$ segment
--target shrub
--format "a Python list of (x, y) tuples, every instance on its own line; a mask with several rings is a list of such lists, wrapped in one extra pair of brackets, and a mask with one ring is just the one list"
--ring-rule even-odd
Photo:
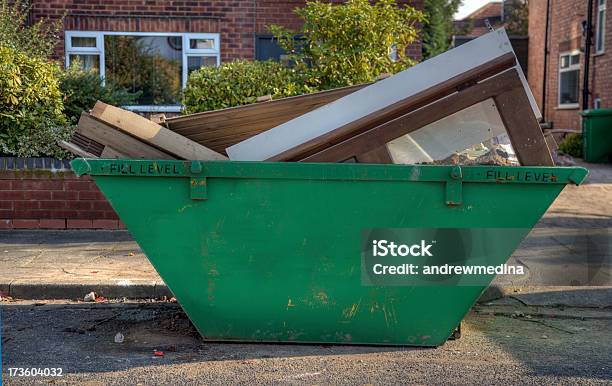
[[(289, 58), (296, 63), (296, 67), (310, 74), (309, 81), (311, 86), (326, 89), (373, 81), (382, 73), (395, 73), (415, 64), (414, 60), (406, 55), (407, 48), (418, 38), (417, 24), (424, 20), (424, 14), (409, 6), (398, 7), (395, 0), (379, 0), (372, 4), (367, 0), (348, 0), (345, 4), (337, 5), (315, 1), (307, 2), (305, 7), (293, 11), (304, 21), (300, 31), (292, 31), (279, 26), (269, 26), (270, 30), (278, 40), (280, 46), (289, 53)], [(302, 35), (299, 40), (295, 39), (296, 34)]]
[(574, 133), (570, 133), (563, 139), (559, 145), (558, 150), (562, 153), (570, 155), (573, 157), (581, 158), (583, 155), (583, 139), (581, 134)]
[(70, 67), (61, 75), (60, 89), (64, 97), (64, 111), (70, 122), (75, 123), (77, 122), (82, 112), (89, 110), (94, 106), (97, 100), (110, 104), (119, 106), (124, 105), (131, 104), (139, 97), (139, 93), (130, 93), (126, 90), (108, 83), (104, 84), (98, 73), (93, 70), (83, 70), (78, 61), (73, 61)]
[[(345, 4), (339, 5), (309, 1), (305, 7), (294, 10), (304, 21), (301, 31), (292, 31), (279, 26), (268, 27), (287, 54), (291, 66), (270, 61), (264, 62), (236, 61), (217, 67), (205, 67), (192, 73), (183, 95), (184, 113), (191, 113), (252, 103), (260, 96), (270, 94), (274, 97), (282, 97), (373, 81), (382, 73), (396, 73), (415, 63), (405, 54), (408, 46), (416, 40), (418, 33), (416, 24), (424, 20), (423, 14), (408, 5), (400, 9), (394, 0), (379, 0), (373, 5), (367, 0), (348, 0)], [(301, 38), (295, 39), (296, 33)]]
[(59, 86), (59, 78), (60, 70), (57, 65), (35, 56), (31, 56), (12, 48), (0, 46), (0, 152), (20, 156), (34, 156), (45, 155), (62, 157), (66, 154), (57, 144), (58, 140), (70, 138), (71, 129), (67, 127), (63, 109), (62, 96)]
[(34, 24), (28, 23), (28, 15), (30, 7), (30, 1), (22, 0), (0, 0), (0, 46), (12, 48), (30, 55), (42, 58), (46, 58), (50, 57), (59, 39), (63, 23), (63, 18), (59, 18), (53, 22), (50, 22), (46, 19), (41, 19)]
[(314, 89), (305, 84), (305, 77), (294, 69), (272, 61), (258, 61), (236, 60), (217, 67), (204, 67), (191, 73), (186, 87), (183, 94), (184, 113), (192, 113), (254, 103), (257, 97), (270, 94), (274, 97), (283, 97), (302, 94), (314, 91)]

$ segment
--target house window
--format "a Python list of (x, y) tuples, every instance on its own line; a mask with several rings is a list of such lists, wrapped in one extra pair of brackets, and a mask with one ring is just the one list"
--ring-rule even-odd
[(559, 106), (562, 107), (570, 107), (568, 108), (578, 107), (579, 83), (580, 61), (580, 54), (578, 50), (574, 52), (561, 54), (559, 61)]
[(220, 64), (219, 34), (160, 33), (135, 33), (66, 31), (66, 67), (77, 60), (83, 68), (92, 69), (100, 74), (105, 81), (139, 94), (136, 105), (124, 107), (138, 111), (162, 111), (171, 112), (180, 110), (180, 91), (185, 87), (189, 73), (203, 66), (216, 66)]
[(596, 53), (602, 53), (604, 50), (605, 33), (606, 15), (606, 0), (598, 0), (597, 17), (596, 43), (595, 41)]

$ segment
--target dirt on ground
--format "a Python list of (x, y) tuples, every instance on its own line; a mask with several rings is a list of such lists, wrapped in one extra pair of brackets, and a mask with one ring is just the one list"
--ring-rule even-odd
[[(476, 307), (464, 320), (460, 339), (450, 341), (438, 348), (271, 344), (215, 343), (202, 340), (176, 302), (104, 302), (95, 304), (64, 301), (17, 301), (2, 303), (3, 321), (3, 376), (6, 384), (78, 384), (95, 385), (118, 384), (282, 384), (481, 384), (507, 383), (518, 384), (610, 384), (612, 377), (610, 362), (612, 355), (609, 333), (612, 329), (611, 309), (591, 308), (526, 307), (522, 305), (487, 305)], [(50, 378), (9, 376), (9, 368), (62, 368), (62, 377)], [(116, 343), (115, 338), (119, 332), (125, 337), (121, 343)]]

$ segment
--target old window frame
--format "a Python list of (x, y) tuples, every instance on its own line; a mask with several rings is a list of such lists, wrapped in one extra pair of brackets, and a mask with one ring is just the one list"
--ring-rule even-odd
[[(220, 33), (189, 33), (167, 32), (133, 32), (111, 31), (81, 31), (71, 30), (65, 32), (65, 65), (67, 69), (70, 65), (70, 55), (99, 55), (99, 73), (104, 82), (106, 71), (105, 72), (104, 39), (105, 36), (159, 36), (165, 37), (178, 36), (182, 37), (182, 88), (185, 88), (188, 76), (188, 57), (212, 57), (216, 58), (216, 66), (220, 65), (221, 56), (220, 43)], [(144, 112), (180, 112), (181, 105), (131, 105), (123, 107), (129, 110)], [(72, 37), (96, 37), (96, 47), (74, 47), (72, 44)], [(207, 39), (214, 40), (213, 48), (197, 49), (190, 48), (190, 39)]]

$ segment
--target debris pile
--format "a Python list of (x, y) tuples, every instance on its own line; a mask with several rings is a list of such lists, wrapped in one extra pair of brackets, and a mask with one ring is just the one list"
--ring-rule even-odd
[[(421, 163), (552, 166), (553, 162), (549, 149), (550, 138), (545, 139), (538, 123), (539, 114), (510, 44), (504, 44), (508, 39), (503, 31), (494, 31), (473, 41), (478, 43), (463, 45), (406, 70), (372, 83), (282, 99), (259, 98), (260, 103), (170, 118), (155, 114), (150, 120), (124, 109), (98, 102), (90, 112), (82, 114), (74, 137), (61, 145), (78, 156), (92, 158), (159, 159), (307, 162), (343, 162), (417, 164)], [(496, 138), (507, 137), (508, 143), (496, 143)]]

